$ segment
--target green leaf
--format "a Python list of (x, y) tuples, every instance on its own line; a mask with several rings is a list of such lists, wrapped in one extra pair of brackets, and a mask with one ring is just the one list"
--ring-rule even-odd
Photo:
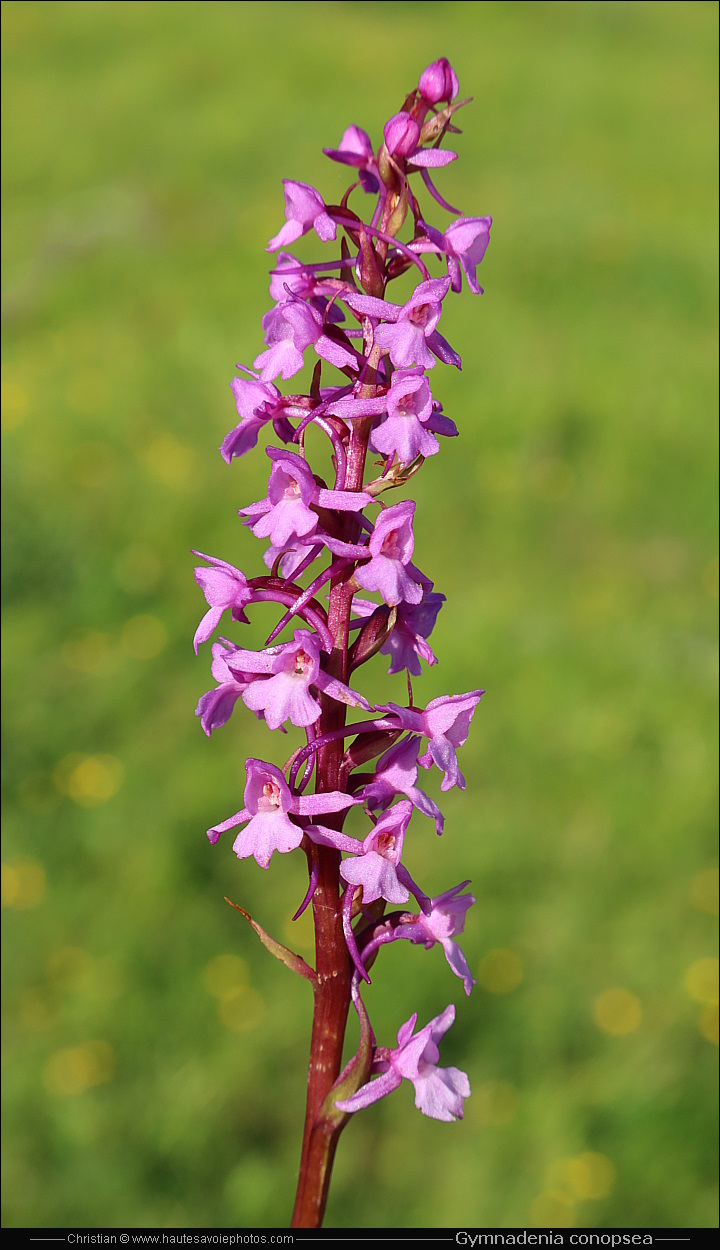
[(225, 897), (226, 902), (241, 913), (256, 933), (262, 943), (271, 954), (294, 972), (306, 979), (315, 987), (317, 983), (317, 977), (315, 971), (299, 956), (271, 937), (242, 907)]

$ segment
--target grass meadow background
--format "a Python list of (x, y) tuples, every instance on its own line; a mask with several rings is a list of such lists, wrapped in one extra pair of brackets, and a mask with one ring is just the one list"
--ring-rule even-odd
[[(463, 374), (439, 366), (432, 385), (462, 432), (417, 477), (416, 559), (448, 597), (432, 641), (441, 662), (416, 682), (417, 699), (486, 687), (461, 759), (468, 790), (445, 795), (446, 836), (418, 816), (408, 866), (432, 894), (470, 876), (477, 897), (463, 945), (480, 984), (468, 1001), (437, 950), (395, 949), (377, 965), (367, 1003), (384, 1045), (414, 1009), (424, 1021), (455, 1000), (459, 1013), (442, 1058), (469, 1071), (473, 1092), (463, 1124), (442, 1125), (417, 1114), (409, 1086), (352, 1121), (340, 1142), (328, 1226), (709, 1226), (715, 1223), (716, 944), (717, 860), (713, 830), (717, 588), (715, 399), (717, 6), (709, 3), (4, 3), (4, 622), (5, 1226), (273, 1226), (289, 1220), (299, 1153), (311, 1008), (309, 990), (261, 949), (224, 894), (308, 956), (310, 927), (288, 921), (304, 891), (304, 861), (277, 856), (268, 875), (206, 840), (205, 829), (241, 806), (245, 755), (281, 761), (296, 741), (275, 739), (243, 708), (208, 742), (192, 712), (210, 684), (208, 648), (195, 660), (190, 641), (205, 604), (192, 576), (194, 547), (260, 572), (260, 552), (235, 511), (263, 494), (268, 468), (261, 452), (228, 468), (215, 450), (236, 419), (228, 380), (259, 352), (270, 261), (262, 248), (283, 221), (282, 176), (311, 182), (332, 202), (346, 176), (320, 154), (353, 121), (377, 136), (429, 60), (447, 54), (474, 104), (463, 111), (459, 161), (441, 176), (442, 190), (468, 214), (493, 214), (492, 242), (480, 272), (486, 295), (449, 299), (443, 329), (464, 358)], [(361, 674), (371, 696), (401, 699), (403, 683), (378, 659)], [(260, 610), (235, 639), (260, 646), (273, 615)], [(318, 259), (320, 244), (304, 239), (297, 254)], [(422, 778), (437, 798), (437, 773)]]

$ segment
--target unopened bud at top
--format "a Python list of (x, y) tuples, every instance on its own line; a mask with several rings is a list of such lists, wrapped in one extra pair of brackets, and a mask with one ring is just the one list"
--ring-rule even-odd
[(389, 153), (394, 156), (403, 157), (411, 156), (416, 149), (420, 134), (420, 126), (408, 113), (400, 112), (389, 119), (384, 128), (384, 139)]
[(426, 102), (432, 104), (451, 101), (458, 95), (459, 85), (457, 77), (447, 58), (442, 57), (429, 65), (422, 73), (419, 80), (418, 88), (421, 95)]

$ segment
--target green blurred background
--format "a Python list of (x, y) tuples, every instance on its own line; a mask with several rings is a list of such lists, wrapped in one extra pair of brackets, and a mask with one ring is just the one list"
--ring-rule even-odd
[[(468, 1070), (474, 1091), (463, 1124), (439, 1125), (414, 1111), (410, 1086), (352, 1121), (341, 1141), (328, 1211), (329, 1226), (714, 1224), (717, 863), (713, 830), (717, 569), (715, 523), (715, 129), (717, 5), (704, 3), (185, 3), (5, 3), (5, 335), (3, 364), (5, 809), (5, 1225), (274, 1225), (288, 1222), (299, 1155), (311, 1006), (309, 990), (266, 954), (222, 896), (236, 898), (277, 935), (308, 955), (310, 928), (288, 922), (305, 888), (303, 862), (277, 856), (269, 874), (206, 841), (204, 830), (240, 807), (246, 754), (281, 760), (296, 740), (277, 741), (243, 709), (209, 742), (192, 714), (198, 695), (210, 687), (208, 649), (195, 661), (189, 641), (205, 605), (192, 577), (192, 546), (259, 572), (260, 551), (234, 513), (263, 494), (268, 468), (262, 453), (226, 468), (215, 448), (236, 420), (228, 380), (261, 349), (260, 316), (268, 306), (266, 240), (283, 222), (281, 176), (308, 181), (336, 200), (346, 175), (320, 155), (353, 120), (377, 136), (427, 62), (445, 53), (476, 103), (463, 112), (459, 162), (440, 177), (449, 200), (496, 221), (481, 275), (486, 295), (452, 300), (444, 331), (464, 357), (463, 375), (439, 367), (433, 386), (462, 431), (417, 477), (416, 559), (449, 598), (432, 640), (441, 663), (417, 682), (418, 699), (486, 686), (461, 762), (468, 789), (445, 796), (446, 837), (417, 817), (409, 867), (433, 894), (469, 876), (478, 899), (463, 944), (480, 985), (468, 1001), (437, 950), (395, 949), (377, 966), (368, 1000), (379, 1040), (387, 1045), (413, 1009), (423, 1022), (455, 1000), (459, 1013), (442, 1058)], [(366, 671), (365, 692), (398, 700), (404, 685), (377, 660)], [(273, 614), (259, 611), (237, 641), (259, 646)], [(319, 244), (305, 239), (298, 254), (317, 259)]]

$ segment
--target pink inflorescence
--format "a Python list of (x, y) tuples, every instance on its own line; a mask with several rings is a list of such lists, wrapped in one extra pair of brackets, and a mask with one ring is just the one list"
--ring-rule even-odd
[[(327, 157), (350, 168), (353, 181), (339, 204), (328, 203), (312, 185), (285, 179), (285, 221), (266, 248), (275, 255), (270, 288), (273, 305), (263, 318), (264, 348), (231, 384), (240, 422), (224, 438), (220, 451), (228, 464), (257, 447), (261, 435), (270, 434), (268, 493), (239, 509), (243, 522), (265, 546), (266, 573), (251, 578), (224, 560), (205, 556), (195, 575), (209, 606), (195, 633), (195, 649), (261, 601), (279, 604), (281, 618), (263, 650), (248, 650), (222, 636), (212, 644), (212, 675), (218, 685), (200, 698), (196, 712), (207, 735), (228, 721), (239, 699), (271, 730), (298, 726), (307, 739), (282, 768), (259, 759), (247, 759), (243, 809), (207, 831), (211, 842), (238, 826), (232, 850), (267, 869), (274, 853), (304, 852), (311, 864), (323, 846), (340, 853), (341, 912), (356, 1009), (367, 1020), (359, 990), (381, 948), (403, 939), (428, 949), (438, 943), (468, 995), (475, 984), (457, 939), (474, 898), (458, 884), (431, 898), (415, 883), (402, 859), (426, 816), (442, 835), (445, 818), (436, 803), (417, 787), (418, 768), (440, 770), (442, 791), (466, 785), (457, 760), (483, 691), (478, 689), (415, 703), (410, 680), (437, 661), (428, 641), (445, 598), (415, 563), (414, 501), (385, 502), (388, 491), (400, 489), (457, 429), (432, 392), (438, 362), (461, 368), (461, 358), (439, 330), (445, 303), (466, 284), (480, 294), (476, 270), (488, 247), (491, 217), (465, 217), (445, 202), (430, 176), (457, 157), (441, 145), (459, 108), (457, 76), (445, 57), (427, 67), (401, 109), (386, 122), (377, 148), (365, 131), (351, 124)], [(416, 1107), (441, 1121), (461, 1118), (470, 1089), (467, 1075), (453, 1067), (438, 1068), (438, 1044), (456, 1015), (452, 1005), (416, 1032), (416, 1015), (400, 1027), (395, 1050), (373, 1044), (363, 1084), (338, 1090), (336, 1107), (348, 1114), (369, 1105), (408, 1079), (414, 1086)], [(379, 652), (390, 657), (389, 674), (406, 673), (408, 700), (373, 705), (355, 689), (357, 668)], [(328, 482), (309, 462), (304, 435), (310, 424), (327, 437), (334, 478)], [(320, 776), (319, 755), (329, 744), (353, 737), (332, 787)], [(332, 246), (327, 261), (302, 262), (285, 250), (305, 236)], [(343, 637), (326, 605), (330, 589), (345, 586), (348, 614)], [(442, 229), (427, 223), (418, 190), (440, 204), (454, 219)], [(283, 394), (278, 386), (310, 363), (313, 373), (308, 392)], [(368, 831), (362, 838), (342, 833), (343, 821), (353, 807), (365, 813)], [(409, 273), (418, 281), (408, 297), (392, 302), (387, 285)], [(367, 481), (363, 466), (367, 450), (380, 461)], [(312, 870), (302, 909), (311, 900), (319, 878)], [(349, 477), (362, 445), (360, 476)], [(431, 277), (425, 265), (431, 258), (442, 274)]]

